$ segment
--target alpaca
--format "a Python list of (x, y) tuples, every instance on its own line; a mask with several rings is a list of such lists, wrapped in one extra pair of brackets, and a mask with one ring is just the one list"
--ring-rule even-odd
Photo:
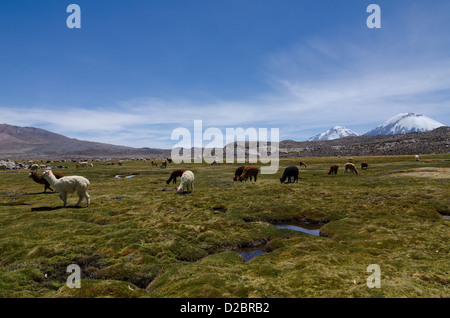
[(303, 162), (301, 162), (299, 163), (300, 167), (303, 166), (306, 168), (307, 167), (305, 163)]
[(333, 174), (337, 174), (338, 168), (340, 167), (336, 164), (332, 164), (334, 165), (331, 165), (329, 170), (328, 175)]
[(183, 193), (184, 191), (188, 192), (192, 192), (194, 189), (194, 176), (193, 172), (188, 170), (183, 173), (181, 177), (181, 181), (180, 185), (177, 189), (177, 193)]
[(158, 166), (157, 162), (152, 160), (151, 163), (152, 167), (155, 166), (157, 167)]
[(160, 168), (167, 168), (167, 161), (165, 160), (161, 163)]
[(356, 167), (353, 163), (347, 163), (346, 162), (345, 167), (344, 173), (346, 173), (350, 170), (353, 173), (358, 174)]
[[(43, 184), (45, 185), (44, 192), (45, 194), (47, 189), (54, 191), (50, 186), (49, 182), (39, 175), (34, 171), (33, 171), (29, 173), (29, 178), (32, 178), (36, 183)], [(62, 177), (64, 177), (64, 174), (60, 172), (54, 172), (54, 176), (58, 179), (59, 179)]]
[(90, 203), (90, 197), (87, 191), (88, 187), (90, 184), (89, 180), (81, 176), (65, 176), (59, 179), (55, 177), (51, 170), (46, 170), (41, 176), (50, 183), (54, 187), (56, 191), (60, 192), (59, 196), (63, 203), (63, 207), (66, 207), (67, 199), (67, 194), (70, 193), (77, 192), (79, 200), (75, 206), (79, 206), (79, 205), (84, 197), (87, 202), (87, 208)]
[(255, 183), (257, 179), (257, 175), (259, 171), (259, 168), (256, 166), (246, 166), (243, 171), (239, 178), (239, 181), (247, 180), (249, 177), (251, 182), (252, 180), (252, 175), (254, 178)]
[(176, 181), (177, 177), (181, 177), (184, 171), (185, 170), (176, 169), (178, 170), (173, 170), (171, 174), (169, 179), (165, 182), (168, 184), (172, 181), (174, 182), (172, 183), (176, 183)]
[(291, 167), (287, 167), (284, 172), (282, 177), (280, 178), (280, 182), (283, 183), (285, 182), (286, 178), (288, 179), (288, 183), (291, 183), (291, 177), (295, 178), (293, 182), (298, 182), (299, 169), (295, 166), (289, 166)]
[(30, 168), (31, 171), (37, 171), (39, 169), (39, 165), (35, 164), (32, 164)]
[(80, 167), (83, 168), (87, 168), (88, 166), (88, 162), (84, 161), (86, 162), (79, 162)]
[(362, 170), (366, 170), (368, 168), (368, 164), (366, 162), (362, 162), (364, 163), (361, 163), (361, 168)]
[(420, 161), (419, 156), (420, 155), (416, 155), (415, 158), (415, 159), (417, 162)]
[(235, 178), (234, 176), (233, 181), (238, 181), (240, 176), (242, 173), (245, 167), (243, 166), (239, 167), (238, 167), (235, 172)]

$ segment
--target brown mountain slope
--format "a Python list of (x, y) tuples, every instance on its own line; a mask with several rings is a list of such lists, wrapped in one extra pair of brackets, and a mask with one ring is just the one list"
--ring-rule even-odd
[(33, 158), (83, 158), (145, 156), (157, 158), (165, 156), (169, 154), (168, 150), (145, 148), (135, 148), (123, 146), (119, 146), (95, 142), (86, 141), (70, 138), (38, 128), (28, 127), (21, 127), (5, 124), (0, 124), (0, 157)]

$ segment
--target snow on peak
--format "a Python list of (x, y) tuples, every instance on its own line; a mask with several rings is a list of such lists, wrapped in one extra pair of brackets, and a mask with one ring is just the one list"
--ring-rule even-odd
[(334, 126), (334, 127), (324, 132), (312, 137), (307, 140), (309, 141), (328, 140), (332, 140), (349, 136), (359, 136), (358, 134), (347, 128), (343, 126)]
[(419, 132), (430, 131), (445, 125), (421, 114), (409, 113), (401, 113), (389, 119), (384, 123), (378, 126), (374, 129), (366, 133), (365, 135), (388, 135), (401, 134), (413, 132)]

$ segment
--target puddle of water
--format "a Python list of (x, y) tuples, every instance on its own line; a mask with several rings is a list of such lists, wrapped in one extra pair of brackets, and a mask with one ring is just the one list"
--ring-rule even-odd
[(115, 178), (120, 179), (124, 178), (128, 178), (126, 179), (131, 178), (137, 176), (135, 175), (130, 175), (126, 176), (120, 175), (115, 175), (114, 179)]
[(243, 257), (246, 262), (248, 262), (255, 257), (261, 255), (265, 253), (260, 249), (243, 249), (237, 252), (237, 253)]
[(304, 233), (317, 236), (320, 236), (320, 228), (324, 225), (322, 224), (311, 224), (296, 222), (282, 222), (284, 223), (276, 224), (275, 226), (280, 229), (286, 229), (303, 232)]

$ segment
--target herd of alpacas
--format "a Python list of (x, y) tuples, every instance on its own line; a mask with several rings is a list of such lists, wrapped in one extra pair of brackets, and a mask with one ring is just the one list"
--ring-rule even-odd
[[(75, 206), (78, 207), (84, 198), (88, 207), (90, 203), (90, 196), (87, 191), (90, 184), (89, 180), (82, 176), (66, 176), (60, 172), (54, 172), (51, 170), (45, 170), (40, 176), (35, 166), (31, 166), (29, 176), (35, 182), (44, 185), (44, 193), (48, 190), (54, 191), (51, 186), (55, 187), (55, 191), (60, 192), (59, 197), (63, 202), (63, 207), (66, 207), (68, 194), (76, 192), (79, 198)], [(180, 178), (180, 185), (176, 188), (177, 193), (191, 193), (194, 189), (194, 173), (189, 170), (176, 169), (171, 172), (169, 179), (165, 181), (168, 184), (177, 182), (177, 178)], [(252, 181), (256, 182), (260, 167), (253, 165), (248, 166), (241, 166), (236, 169), (233, 181)], [(280, 179), (280, 183), (298, 183), (299, 175), (299, 167), (295, 166), (288, 166), (284, 171)], [(344, 173), (348, 172), (358, 174), (355, 164), (347, 162), (344, 167)], [(339, 166), (336, 163), (330, 166), (328, 174), (337, 174)], [(160, 165), (161, 168), (166, 168), (168, 164), (172, 162), (171, 158), (167, 158)], [(77, 168), (94, 166), (86, 162), (79, 162), (76, 166)], [(369, 167), (365, 161), (361, 165), (361, 170), (365, 170)], [(151, 163), (152, 167), (158, 165), (154, 159)], [(304, 162), (299, 162), (300, 167), (307, 167)], [(124, 163), (119, 160), (120, 167)], [(108, 161), (106, 165), (112, 165)], [(350, 157), (347, 161), (352, 161)]]

